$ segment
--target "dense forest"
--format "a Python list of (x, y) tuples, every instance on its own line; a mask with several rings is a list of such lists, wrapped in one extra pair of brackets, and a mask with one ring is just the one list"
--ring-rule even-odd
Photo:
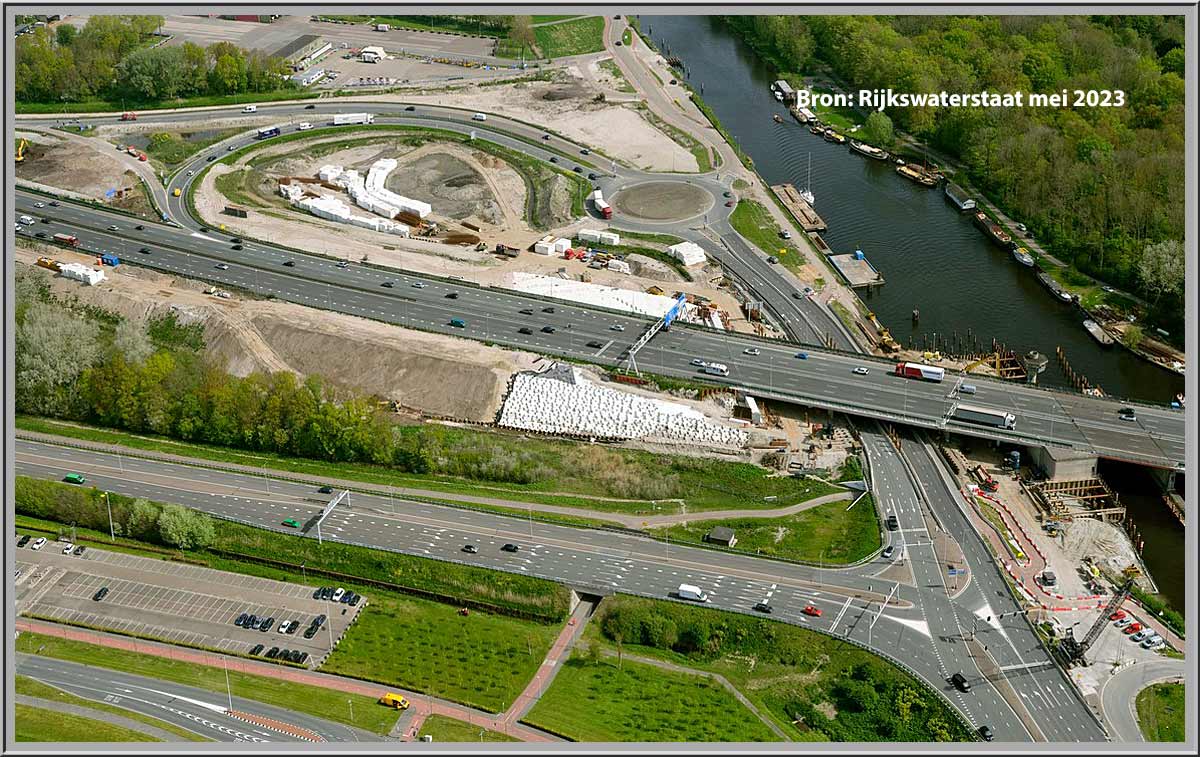
[(246, 51), (228, 42), (218, 42), (203, 48), (191, 42), (169, 46), (154, 46), (165, 38), (154, 35), (163, 22), (162, 16), (130, 15), (94, 15), (80, 30), (66, 22), (16, 38), (15, 98), (18, 103), (71, 103), (97, 98), (114, 102), (125, 98), (131, 103), (152, 103), (184, 97), (267, 92), (290, 87), (289, 71), (282, 61), (259, 50)]
[(964, 164), (972, 181), (1003, 209), (1025, 222), (1053, 254), (1088, 274), (1148, 297), (1160, 322), (1183, 325), (1183, 264), (1160, 260), (1163, 249), (1181, 252), (1184, 229), (1184, 29), (1181, 16), (754, 16), (726, 16), (723, 21), (784, 76), (799, 80), (825, 66), (853, 89), (890, 88), (898, 92), (1057, 92), (1063, 89), (1124, 90), (1126, 107), (986, 109), (929, 107), (888, 109), (887, 114), (900, 128)]

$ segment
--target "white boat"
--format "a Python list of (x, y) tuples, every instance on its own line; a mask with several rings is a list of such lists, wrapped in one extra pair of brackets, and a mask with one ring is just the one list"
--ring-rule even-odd
[(776, 100), (782, 102), (783, 98), (783, 94), (780, 91), (776, 90), (773, 93)]
[(1034, 259), (1024, 247), (1017, 247), (1012, 250), (1012, 255), (1015, 260), (1025, 266), (1030, 267), (1034, 266)]
[(809, 188), (811, 185), (811, 152), (808, 157), (808, 173), (805, 188), (800, 191), (799, 194), (802, 199), (811, 206), (815, 203), (815, 197)]

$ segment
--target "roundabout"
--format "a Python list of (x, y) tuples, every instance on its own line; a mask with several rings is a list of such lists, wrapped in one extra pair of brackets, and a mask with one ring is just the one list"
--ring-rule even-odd
[(612, 204), (621, 216), (649, 223), (676, 223), (693, 218), (709, 211), (717, 201), (710, 192), (701, 186), (677, 181), (652, 181), (636, 184), (619, 189), (612, 199)]

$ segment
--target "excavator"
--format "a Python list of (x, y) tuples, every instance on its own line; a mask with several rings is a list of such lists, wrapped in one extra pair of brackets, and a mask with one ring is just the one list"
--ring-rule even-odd
[(15, 158), (15, 162), (20, 163), (24, 161), (24, 152), (28, 142), (22, 138), (18, 144)]

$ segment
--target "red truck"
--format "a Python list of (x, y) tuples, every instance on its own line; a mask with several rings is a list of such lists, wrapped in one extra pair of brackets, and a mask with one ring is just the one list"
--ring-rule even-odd
[(611, 219), (613, 214), (612, 208), (604, 199), (601, 190), (596, 188), (590, 196), (597, 211), (604, 219)]
[(917, 378), (937, 382), (943, 381), (945, 374), (945, 370), (939, 367), (913, 363), (900, 363), (896, 365), (895, 374), (904, 377)]
[(79, 247), (79, 240), (76, 236), (61, 233), (57, 233), (52, 236), (53, 241), (72, 247)]
[(120, 118), (121, 121), (136, 121), (137, 117), (136, 113), (132, 112), (123, 112)]

